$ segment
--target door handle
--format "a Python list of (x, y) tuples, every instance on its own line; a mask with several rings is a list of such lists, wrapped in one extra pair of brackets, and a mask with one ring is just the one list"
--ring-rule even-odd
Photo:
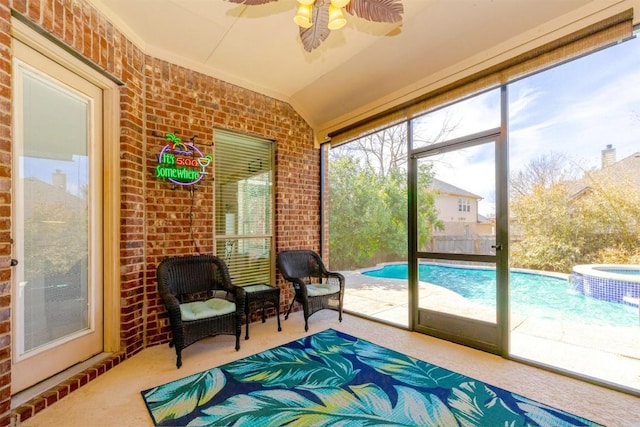
[(11, 259), (10, 264), (11, 267), (17, 266), (18, 264), (18, 260), (14, 259)]
[(498, 244), (494, 245), (491, 245), (491, 248), (496, 249), (496, 251), (499, 251), (503, 249), (502, 244)]

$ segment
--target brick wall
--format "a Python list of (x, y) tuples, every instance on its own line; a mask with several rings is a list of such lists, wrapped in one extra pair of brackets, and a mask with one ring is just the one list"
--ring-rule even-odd
[[(10, 18), (12, 9), (124, 83), (120, 90), (120, 242), (119, 260), (121, 265), (120, 290), (121, 312), (120, 352), (114, 358), (31, 401), (14, 411), (24, 420), (147, 346), (169, 341), (169, 331), (164, 309), (156, 291), (155, 270), (158, 263), (166, 256), (196, 253), (193, 241), (184, 238), (185, 230), (189, 231), (189, 212), (192, 202), (197, 225), (193, 233), (201, 253), (213, 253), (213, 184), (204, 182), (198, 185), (193, 193), (184, 188), (176, 189), (152, 176), (159, 148), (166, 143), (162, 136), (170, 131), (185, 139), (198, 134), (196, 142), (203, 152), (213, 154), (213, 128), (220, 128), (275, 140), (276, 249), (295, 248), (319, 249), (319, 150), (314, 148), (312, 130), (288, 104), (185, 68), (146, 55), (84, 0), (2, 0), (0, 7), (0, 100), (0, 280), (0, 425), (10, 424), (11, 333), (10, 324), (11, 291), (9, 262), (11, 255), (9, 240), (11, 229), (11, 113)], [(285, 308), (293, 296), (292, 289), (279, 279)], [(118, 286), (107, 282), (104, 286)]]
[[(196, 185), (193, 193), (186, 187), (175, 188), (165, 182), (152, 178), (152, 171), (157, 162), (157, 154), (166, 141), (164, 135), (172, 132), (184, 139), (197, 135), (196, 144), (204, 154), (213, 154), (214, 128), (221, 128), (270, 139), (276, 141), (276, 248), (319, 247), (319, 196), (319, 151), (313, 148), (311, 129), (290, 106), (274, 99), (252, 92), (185, 68), (152, 58), (147, 58), (145, 69), (146, 105), (145, 111), (147, 147), (145, 160), (146, 170), (145, 193), (146, 203), (146, 287), (148, 314), (145, 322), (147, 343), (167, 342), (169, 335), (169, 329), (163, 306), (156, 292), (155, 271), (158, 263), (167, 256), (214, 252), (214, 229), (213, 182), (206, 180)], [(190, 230), (190, 207), (193, 199), (194, 208), (194, 243), (188, 234)], [(287, 285), (283, 288), (283, 308), (292, 299), (293, 293)]]
[(10, 11), (4, 2), (0, 2), (0, 150), (0, 425), (7, 425), (9, 421), (11, 368), (11, 285), (10, 280), (11, 270), (9, 266), (12, 253), (10, 244), (11, 232), (10, 212), (11, 208), (11, 119), (11, 62), (9, 33), (10, 25)]

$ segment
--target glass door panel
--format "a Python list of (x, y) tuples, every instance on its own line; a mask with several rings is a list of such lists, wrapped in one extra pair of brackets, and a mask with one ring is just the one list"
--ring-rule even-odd
[(15, 264), (12, 279), (14, 298), (12, 302), (14, 327), (13, 344), (12, 393), (30, 386), (102, 351), (103, 346), (102, 313), (102, 270), (99, 262), (101, 247), (101, 210), (102, 184), (101, 177), (102, 91), (84, 79), (45, 58), (19, 42), (14, 40), (16, 58), (14, 62), (15, 104), (13, 235)]
[(495, 142), (489, 137), (471, 139), (444, 144), (433, 150), (426, 150), (416, 159), (417, 187), (416, 191), (417, 279), (417, 330), (423, 330), (433, 335), (471, 346), (495, 352), (499, 347), (500, 338), (497, 325), (498, 275), (496, 268), (496, 213)]
[(420, 258), (418, 267), (419, 287), (419, 306), (426, 309), (457, 316), (496, 324), (496, 272), (494, 264), (485, 262), (477, 263), (469, 261), (449, 261), (438, 259)]

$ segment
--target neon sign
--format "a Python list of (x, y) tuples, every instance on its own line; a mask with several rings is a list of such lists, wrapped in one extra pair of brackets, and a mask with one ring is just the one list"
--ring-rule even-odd
[(165, 179), (175, 184), (182, 185), (193, 185), (202, 180), (204, 176), (209, 173), (205, 170), (211, 163), (213, 158), (210, 154), (204, 155), (193, 143), (193, 139), (189, 142), (183, 142), (174, 133), (166, 134), (166, 138), (169, 142), (162, 149), (158, 155), (158, 164), (155, 169), (155, 177)]

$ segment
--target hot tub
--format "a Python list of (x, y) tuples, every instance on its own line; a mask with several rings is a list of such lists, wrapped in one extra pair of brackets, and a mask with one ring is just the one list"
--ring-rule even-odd
[(573, 286), (576, 291), (588, 296), (607, 301), (638, 306), (640, 298), (640, 265), (600, 264), (593, 264), (589, 265), (574, 265), (572, 279)]

